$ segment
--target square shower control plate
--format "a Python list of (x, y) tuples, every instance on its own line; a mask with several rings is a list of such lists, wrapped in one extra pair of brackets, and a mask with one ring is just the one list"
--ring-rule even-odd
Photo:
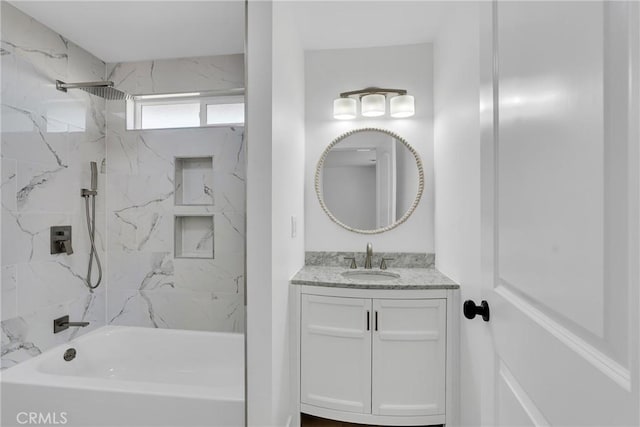
[(59, 243), (62, 241), (72, 241), (72, 230), (71, 226), (52, 226), (50, 229), (50, 253), (52, 254), (65, 253), (64, 247)]

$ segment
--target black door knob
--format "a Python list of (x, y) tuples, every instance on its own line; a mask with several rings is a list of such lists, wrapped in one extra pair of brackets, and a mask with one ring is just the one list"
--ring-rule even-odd
[(488, 322), (490, 318), (490, 313), (489, 306), (486, 300), (482, 300), (480, 306), (477, 306), (474, 301), (470, 300), (466, 300), (463, 305), (463, 310), (464, 316), (468, 319), (473, 319), (477, 315), (481, 315), (483, 320)]

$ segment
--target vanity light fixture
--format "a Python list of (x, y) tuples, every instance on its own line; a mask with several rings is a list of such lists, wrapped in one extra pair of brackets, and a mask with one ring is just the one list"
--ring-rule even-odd
[(340, 93), (340, 97), (333, 100), (333, 114), (335, 119), (343, 120), (356, 118), (357, 112), (357, 102), (354, 97), (360, 98), (361, 110), (361, 115), (365, 117), (379, 117), (385, 115), (386, 111), (386, 99), (388, 94), (395, 94), (390, 99), (390, 116), (394, 118), (404, 118), (413, 116), (415, 113), (415, 104), (414, 97), (407, 94), (407, 91), (403, 89), (387, 89), (375, 87), (369, 87), (364, 89)]

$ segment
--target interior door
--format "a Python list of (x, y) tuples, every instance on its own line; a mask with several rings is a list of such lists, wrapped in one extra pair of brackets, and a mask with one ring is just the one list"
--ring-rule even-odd
[(303, 294), (301, 309), (301, 401), (306, 404), (343, 411), (359, 413), (371, 413), (371, 338), (370, 325), (371, 299), (318, 296)]
[(631, 2), (504, 2), (493, 3), (489, 40), (493, 55), (491, 77), (483, 83), (493, 88), (482, 103), (493, 106), (491, 122), (486, 122), (482, 140), (483, 238), (486, 296), (491, 308), (490, 330), (493, 336), (493, 360), (486, 365), (494, 374), (495, 410), (491, 422), (500, 425), (639, 425), (638, 367), (638, 132), (638, 4)]
[(446, 330), (446, 299), (413, 299), (409, 300), (391, 299), (373, 299), (373, 328), (372, 413), (376, 415), (403, 416), (436, 415), (445, 413)]

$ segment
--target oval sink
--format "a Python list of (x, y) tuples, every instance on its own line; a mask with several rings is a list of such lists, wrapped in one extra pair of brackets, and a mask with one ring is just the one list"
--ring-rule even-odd
[(380, 281), (384, 281), (400, 278), (399, 274), (383, 271), (347, 271), (342, 273), (342, 276), (348, 279), (355, 280)]

